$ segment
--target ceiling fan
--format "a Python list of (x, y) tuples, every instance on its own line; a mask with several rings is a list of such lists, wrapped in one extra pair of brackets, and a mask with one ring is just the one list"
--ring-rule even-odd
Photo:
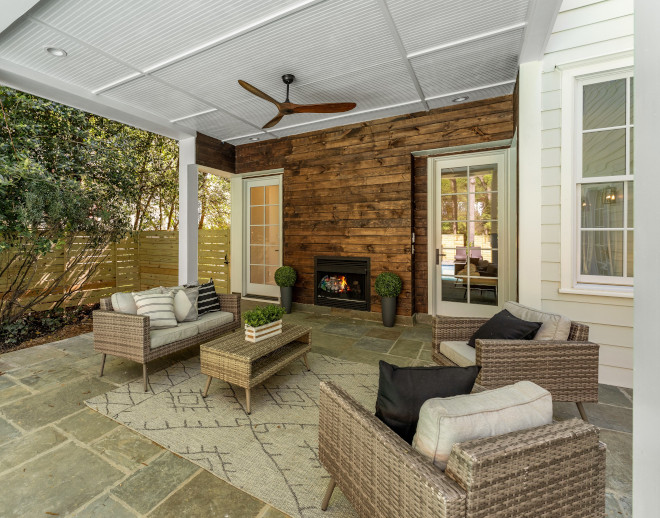
[(263, 129), (269, 128), (274, 126), (281, 120), (283, 116), (298, 113), (330, 113), (345, 112), (351, 110), (356, 107), (356, 103), (335, 103), (313, 104), (299, 104), (291, 103), (289, 99), (289, 85), (295, 80), (295, 76), (291, 74), (286, 74), (281, 77), (286, 86), (286, 100), (281, 103), (277, 101), (257, 88), (242, 80), (238, 80), (238, 83), (249, 92), (259, 97), (276, 105), (278, 109), (278, 115), (264, 125)]

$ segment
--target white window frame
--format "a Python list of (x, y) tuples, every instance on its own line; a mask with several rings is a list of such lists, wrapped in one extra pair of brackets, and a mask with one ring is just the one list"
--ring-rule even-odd
[[(561, 73), (561, 102), (562, 114), (561, 137), (561, 278), (560, 293), (581, 294), (632, 298), (634, 289), (621, 278), (601, 277), (591, 276), (587, 279), (579, 274), (579, 240), (580, 214), (578, 204), (579, 184), (584, 183), (581, 178), (581, 147), (577, 139), (582, 137), (582, 85), (628, 76), (632, 73), (633, 57), (631, 51), (616, 55), (559, 66)], [(622, 176), (616, 177), (600, 177), (589, 181), (600, 182), (623, 181)]]

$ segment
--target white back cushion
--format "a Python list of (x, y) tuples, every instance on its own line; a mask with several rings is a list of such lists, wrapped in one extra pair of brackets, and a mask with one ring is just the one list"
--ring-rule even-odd
[[(134, 298), (133, 293), (123, 293), (116, 293), (111, 296), (111, 301), (112, 307), (115, 312), (137, 315), (137, 307)], [(143, 294), (148, 293), (161, 293), (161, 288), (157, 287), (139, 293)]]
[(412, 443), (412, 447), (431, 460), (435, 465), (444, 470), (454, 444), (480, 438), (488, 437), (540, 426), (551, 423), (553, 414), (551, 393), (530, 381), (522, 381), (513, 385), (473, 394), (462, 395), (446, 398), (434, 398), (426, 401), (421, 407), (417, 430)]
[(537, 322), (543, 323), (534, 337), (534, 340), (556, 340), (563, 341), (567, 340), (570, 332), (571, 320), (566, 317), (559, 314), (544, 312), (522, 305), (512, 301), (505, 302), (504, 308), (516, 317), (526, 321)]
[(195, 286), (191, 287), (178, 286), (173, 288), (163, 288), (163, 292), (170, 291), (174, 294), (174, 309), (176, 318), (178, 322), (185, 322), (196, 321), (198, 317), (198, 309), (197, 305), (199, 293), (199, 288)]
[(174, 293), (169, 292), (165, 293), (134, 293), (133, 295), (137, 308), (137, 315), (150, 316), (150, 329), (157, 329), (176, 327), (178, 324), (174, 311)]

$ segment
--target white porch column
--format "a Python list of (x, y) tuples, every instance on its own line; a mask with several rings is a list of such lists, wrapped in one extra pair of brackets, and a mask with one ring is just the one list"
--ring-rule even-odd
[(658, 335), (660, 280), (660, 253), (657, 210), (660, 187), (660, 175), (656, 174), (657, 164), (657, 124), (660, 117), (660, 99), (657, 94), (660, 81), (660, 47), (657, 34), (660, 17), (660, 3), (646, 0), (636, 0), (634, 5), (635, 11), (635, 29), (634, 44), (635, 48), (634, 113), (635, 133), (634, 160), (636, 175), (634, 216), (635, 222), (634, 273), (635, 277), (634, 296), (634, 341), (633, 358), (634, 362), (633, 379), (634, 392), (633, 415), (633, 517), (638, 518), (657, 516), (660, 508), (660, 492), (657, 485), (660, 480), (660, 442), (657, 437), (660, 427), (660, 404), (658, 378), (658, 370), (660, 366), (660, 351)]
[(179, 265), (178, 270), (179, 284), (186, 284), (197, 283), (198, 279), (198, 175), (196, 163), (195, 144), (195, 137), (179, 140)]
[(519, 202), (518, 260), (519, 276), (519, 303), (540, 309), (542, 294), (541, 271), (541, 196), (542, 178), (541, 155), (542, 144), (541, 137), (541, 60), (520, 64), (519, 77), (519, 111), (518, 134), (519, 164), (518, 170)]

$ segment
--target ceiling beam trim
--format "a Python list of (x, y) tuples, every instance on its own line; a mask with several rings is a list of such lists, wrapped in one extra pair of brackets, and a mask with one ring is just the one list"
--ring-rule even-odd
[(521, 64), (528, 62), (542, 60), (558, 14), (563, 0), (530, 0), (527, 16), (527, 25), (524, 36), (519, 62)]
[(1, 7), (2, 15), (0, 19), (0, 34), (12, 25), (16, 21), (24, 15), (33, 7), (37, 4), (39, 0), (12, 0), (3, 2)]
[(390, 30), (392, 36), (407, 69), (411, 80), (413, 83), (420, 100), (426, 111), (429, 111), (429, 107), (426, 101), (426, 98), (420, 83), (409, 59), (408, 58), (407, 53), (393, 18), (385, 1), (386, 0), (377, 0), (385, 20)]
[(516, 30), (526, 26), (526, 22), (522, 22), (499, 29), (483, 33), (467, 38), (446, 43), (441, 45), (418, 51), (408, 54), (406, 58), (410, 59), (428, 54), (467, 43), (487, 38), (496, 35)]
[(0, 83), (19, 90), (101, 116), (135, 127), (176, 139), (188, 138), (197, 135), (195, 131), (176, 124), (154, 114), (112, 99), (101, 98), (84, 89), (71, 84), (26, 68), (0, 58)]
[(213, 112), (218, 111), (217, 108), (212, 108), (210, 109), (204, 110), (199, 112), (184, 116), (176, 119), (170, 120), (171, 123), (175, 123), (184, 120), (198, 116)]
[(512, 80), (486, 85), (464, 90), (453, 92), (445, 93), (426, 98), (429, 100), (433, 100), (450, 96), (460, 95), (472, 92), (479, 91), (500, 86), (511, 84), (515, 84), (516, 80), (512, 78)]

